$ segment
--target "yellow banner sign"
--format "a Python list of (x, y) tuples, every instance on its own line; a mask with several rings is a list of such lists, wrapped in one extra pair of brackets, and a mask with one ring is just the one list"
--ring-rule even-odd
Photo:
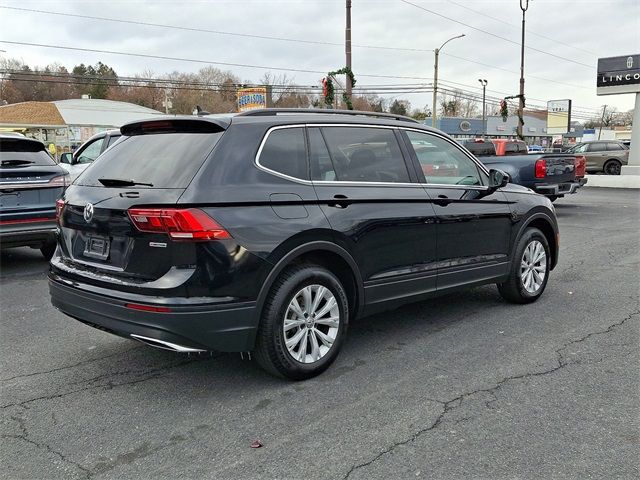
[(238, 112), (247, 111), (257, 109), (262, 109), (267, 107), (267, 91), (266, 87), (254, 87), (250, 88), (246, 88), (238, 89), (237, 94), (237, 98)]

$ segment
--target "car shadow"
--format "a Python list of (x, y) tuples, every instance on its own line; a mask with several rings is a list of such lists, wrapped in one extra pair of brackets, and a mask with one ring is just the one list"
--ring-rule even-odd
[(49, 262), (44, 258), (39, 250), (26, 247), (19, 247), (0, 250), (0, 278), (6, 279), (10, 277), (37, 274), (48, 271)]
[[(336, 361), (326, 372), (310, 381), (315, 384), (335, 381), (344, 375), (370, 362), (381, 361), (372, 357), (378, 352), (383, 355), (403, 355), (402, 350), (409, 347), (418, 338), (424, 338), (466, 321), (476, 321), (492, 317), (491, 308), (509, 308), (492, 285), (465, 291), (463, 302), (459, 293), (404, 306), (396, 310), (358, 319), (350, 325), (347, 339)], [(247, 394), (247, 386), (251, 386), (253, 392), (305, 384), (275, 377), (263, 371), (249, 353), (223, 353), (217, 352), (195, 355), (177, 354), (145, 346), (133, 350), (127, 359), (127, 363), (131, 369), (157, 374), (155, 381), (163, 382), (164, 376), (171, 385), (170, 391), (180, 390), (183, 395), (200, 395), (203, 384), (210, 388), (224, 389), (225, 394)]]

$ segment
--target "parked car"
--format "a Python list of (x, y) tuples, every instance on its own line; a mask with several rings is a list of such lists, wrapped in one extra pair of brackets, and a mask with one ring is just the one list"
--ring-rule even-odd
[(77, 149), (74, 153), (63, 153), (60, 158), (60, 164), (65, 170), (69, 172), (73, 180), (81, 173), (102, 153), (116, 142), (121, 136), (120, 130), (108, 130), (94, 135)]
[(538, 153), (543, 152), (545, 151), (544, 147), (543, 147), (539, 145), (527, 145), (528, 153)]
[(520, 143), (515, 141), (508, 141), (498, 142), (504, 155), (496, 156), (496, 142), (466, 141), (464, 145), (481, 161), (490, 168), (500, 169), (510, 175), (510, 182), (526, 187), (538, 193), (546, 196), (552, 201), (570, 194), (576, 193), (580, 187), (584, 186), (588, 182), (585, 178), (585, 157), (578, 155), (552, 154), (538, 153), (521, 153), (517, 155), (510, 154), (511, 150), (522, 150)]
[(249, 351), (267, 371), (293, 379), (305, 379), (321, 373), (332, 363), (343, 345), (349, 323), (359, 317), (470, 286), (495, 283), (506, 301), (529, 304), (539, 298), (558, 259), (558, 226), (550, 200), (508, 181), (506, 173), (490, 170), (448, 136), (405, 117), (367, 112), (285, 109), (265, 109), (224, 117), (172, 117), (130, 123), (120, 128), (124, 138), (105, 153), (69, 187), (59, 202), (59, 245), (50, 267), (49, 282), (53, 305), (66, 314), (93, 327), (153, 346), (179, 352), (224, 351)]
[(586, 159), (586, 172), (593, 173), (603, 172), (609, 175), (620, 175), (622, 165), (627, 165), (629, 154), (629, 148), (621, 142), (617, 141), (591, 141), (578, 144), (568, 150), (568, 153), (578, 154), (583, 155)]
[(53, 159), (47, 152), (42, 142), (17, 135), (0, 133), (0, 245), (1, 249), (23, 246), (38, 248), (47, 259), (51, 258), (56, 246), (55, 236), (56, 228), (55, 216), (56, 212), (56, 200), (61, 197), (65, 187), (69, 182), (69, 175)]

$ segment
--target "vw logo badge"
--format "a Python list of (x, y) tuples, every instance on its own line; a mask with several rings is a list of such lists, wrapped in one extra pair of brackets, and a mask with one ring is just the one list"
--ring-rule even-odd
[(93, 204), (89, 203), (87, 203), (84, 209), (83, 213), (83, 217), (86, 222), (89, 223), (92, 221), (94, 212), (94, 208)]

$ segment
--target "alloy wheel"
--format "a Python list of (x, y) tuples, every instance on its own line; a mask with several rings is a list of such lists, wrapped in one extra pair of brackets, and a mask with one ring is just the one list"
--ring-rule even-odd
[(340, 310), (336, 298), (329, 289), (321, 285), (313, 284), (304, 287), (295, 294), (287, 307), (283, 324), (284, 341), (288, 352), (297, 362), (308, 364), (316, 362), (325, 356), (331, 349), (337, 337), (340, 324)]
[(522, 284), (524, 288), (528, 293), (533, 294), (537, 293), (542, 286), (546, 275), (547, 267), (547, 259), (545, 250), (541, 242), (537, 240), (532, 240), (525, 249), (521, 261), (520, 275)]

